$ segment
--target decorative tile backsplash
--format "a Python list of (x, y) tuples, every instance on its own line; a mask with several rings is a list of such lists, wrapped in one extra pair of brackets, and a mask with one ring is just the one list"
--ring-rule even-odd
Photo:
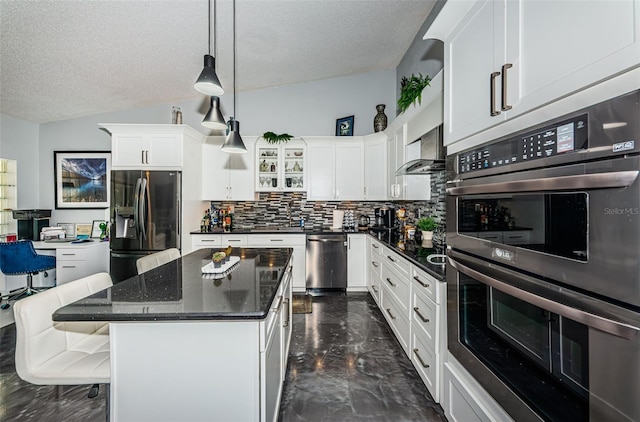
[(235, 228), (252, 228), (258, 226), (274, 226), (289, 225), (298, 226), (300, 219), (304, 217), (306, 226), (317, 228), (332, 226), (333, 209), (346, 210), (353, 210), (356, 220), (362, 214), (369, 216), (372, 225), (374, 220), (374, 209), (383, 206), (398, 208), (405, 207), (408, 223), (414, 223), (419, 217), (432, 216), (440, 223), (445, 224), (445, 173), (436, 173), (431, 175), (431, 200), (427, 201), (307, 201), (306, 193), (296, 192), (277, 192), (259, 193), (259, 199), (255, 201), (211, 201), (211, 207), (218, 209), (234, 206), (234, 219), (233, 223)]

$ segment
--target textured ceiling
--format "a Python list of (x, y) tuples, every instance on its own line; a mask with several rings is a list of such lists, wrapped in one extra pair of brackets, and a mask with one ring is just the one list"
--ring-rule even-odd
[[(208, 6), (205, 0), (148, 0), (144, 1), (98, 0), (92, 1), (34, 0), (0, 0), (0, 112), (26, 120), (41, 123), (202, 97), (192, 86), (201, 70), (208, 47)], [(436, 0), (236, 0), (237, 49), (237, 90), (242, 91), (353, 74), (396, 67), (431, 10)], [(216, 4), (217, 35), (216, 70), (226, 91), (233, 92), (233, 46), (232, 1), (218, 0)]]

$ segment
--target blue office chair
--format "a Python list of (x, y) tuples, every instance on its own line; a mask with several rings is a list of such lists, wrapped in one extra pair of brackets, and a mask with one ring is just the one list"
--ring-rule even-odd
[(34, 294), (43, 289), (33, 288), (33, 275), (41, 271), (49, 270), (55, 268), (56, 264), (56, 258), (52, 256), (40, 255), (35, 251), (32, 241), (28, 240), (22, 240), (15, 242), (0, 242), (0, 271), (6, 275), (27, 275), (27, 286), (2, 298), (0, 309), (7, 309), (10, 305), (8, 300), (16, 300), (24, 296), (28, 296)]

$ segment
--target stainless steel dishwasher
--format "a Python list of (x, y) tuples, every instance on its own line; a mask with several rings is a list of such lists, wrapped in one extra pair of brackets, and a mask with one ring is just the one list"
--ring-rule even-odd
[(307, 235), (306, 246), (306, 289), (311, 293), (318, 293), (334, 291), (346, 291), (347, 283), (347, 235), (343, 233), (324, 233), (322, 234)]

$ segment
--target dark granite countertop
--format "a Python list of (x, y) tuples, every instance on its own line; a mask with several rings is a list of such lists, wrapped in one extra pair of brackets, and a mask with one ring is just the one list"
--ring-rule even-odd
[(264, 319), (268, 313), (293, 251), (289, 248), (245, 248), (233, 250), (231, 255), (240, 257), (239, 264), (228, 275), (214, 280), (211, 274), (202, 274), (201, 268), (210, 262), (212, 249), (197, 250), (176, 260), (116, 284), (112, 287), (56, 310), (53, 316), (53, 321), (152, 321)]
[(189, 234), (196, 235), (205, 235), (218, 234), (222, 235), (245, 234), (313, 234), (336, 233), (345, 233), (347, 234), (360, 233), (367, 234), (368, 230), (360, 230), (333, 229), (327, 226), (323, 227), (311, 227), (307, 226), (303, 228), (297, 227), (284, 227), (280, 226), (266, 227), (245, 228), (235, 229), (230, 232), (217, 231), (207, 232), (193, 231)]
[(445, 252), (444, 248), (434, 247), (423, 247), (411, 240), (404, 242), (401, 247), (393, 239), (389, 240), (388, 236), (383, 232), (371, 232), (370, 235), (380, 241), (392, 250), (405, 258), (438, 280), (445, 281), (445, 265), (431, 263), (427, 260), (427, 256), (437, 254), (442, 256)]

